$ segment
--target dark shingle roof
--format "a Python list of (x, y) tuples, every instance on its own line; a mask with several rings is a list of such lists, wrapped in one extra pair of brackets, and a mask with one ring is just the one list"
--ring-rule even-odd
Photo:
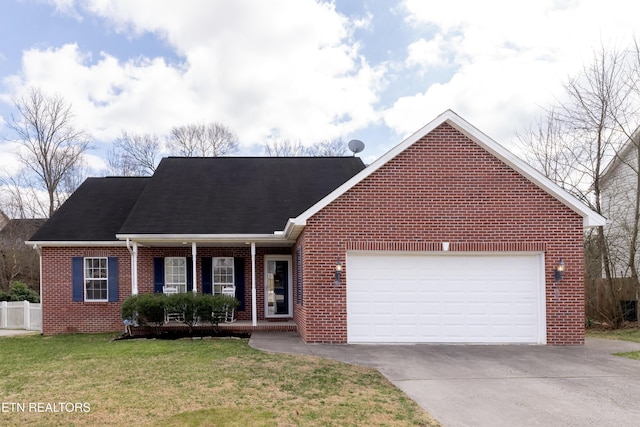
[(120, 234), (270, 234), (283, 228), (289, 218), (299, 215), (365, 167), (358, 157), (257, 157), (253, 158), (237, 157), (221, 157), (217, 158), (166, 158), (162, 161), (120, 230)]
[(115, 236), (143, 189), (150, 179), (146, 177), (114, 177), (112, 178), (88, 178), (35, 234), (31, 237), (30, 241), (107, 241), (116, 240)]
[(251, 158), (229, 157), (225, 158), (164, 158), (152, 177), (138, 177), (88, 178), (76, 191), (32, 237), (31, 241), (114, 241), (116, 234), (270, 234), (283, 228), (289, 218), (296, 217), (366, 167), (358, 157), (257, 157)]

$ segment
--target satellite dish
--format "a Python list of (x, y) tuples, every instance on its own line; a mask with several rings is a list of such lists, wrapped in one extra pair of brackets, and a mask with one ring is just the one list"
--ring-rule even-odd
[(354, 139), (354, 140), (349, 141), (348, 146), (349, 150), (353, 152), (354, 156), (358, 153), (363, 151), (365, 147), (365, 145), (362, 141)]

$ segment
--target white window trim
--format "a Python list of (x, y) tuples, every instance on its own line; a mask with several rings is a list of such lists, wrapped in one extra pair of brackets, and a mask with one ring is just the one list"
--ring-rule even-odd
[[(188, 266), (187, 265), (187, 261), (186, 257), (165, 257), (164, 264), (165, 262), (164, 269), (164, 287), (174, 287), (178, 289), (178, 292), (187, 292), (187, 278), (188, 274), (187, 270)], [(171, 282), (167, 280), (168, 276), (168, 264), (177, 259), (184, 260), (184, 282)]]
[[(222, 294), (222, 288), (229, 286), (235, 287), (235, 272), (234, 257), (212, 257), (212, 295), (218, 295)], [(231, 276), (231, 282), (216, 282), (216, 276), (215, 272), (216, 268), (216, 260), (230, 260)], [(220, 292), (216, 292), (216, 287), (220, 287)]]
[[(84, 302), (108, 302), (109, 298), (109, 285), (108, 281), (109, 277), (109, 266), (108, 257), (99, 257), (95, 256), (91, 257), (83, 257), (83, 278)], [(106, 289), (106, 298), (102, 299), (88, 298), (87, 285), (89, 280), (98, 281), (104, 281)], [(105, 264), (106, 274), (104, 278), (98, 278), (88, 277), (88, 272), (87, 261), (90, 260), (96, 260), (94, 259), (104, 260)]]

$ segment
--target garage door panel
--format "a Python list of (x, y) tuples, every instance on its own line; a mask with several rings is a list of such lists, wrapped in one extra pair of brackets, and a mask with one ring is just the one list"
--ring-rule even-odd
[(541, 306), (544, 296), (541, 269), (542, 256), (537, 254), (465, 255), (434, 255), (358, 253), (349, 253), (347, 257), (347, 306), (348, 342), (543, 342), (544, 310)]

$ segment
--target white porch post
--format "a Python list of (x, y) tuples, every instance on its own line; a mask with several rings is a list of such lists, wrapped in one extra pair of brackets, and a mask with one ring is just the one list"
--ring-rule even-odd
[(197, 292), (197, 280), (196, 257), (197, 253), (196, 242), (192, 242), (192, 266), (193, 288), (193, 293), (196, 294)]
[(137, 261), (138, 249), (137, 242), (130, 242), (128, 237), (126, 241), (127, 249), (129, 250), (131, 257), (131, 295), (138, 295), (138, 286), (137, 265)]
[(257, 303), (256, 282), (255, 261), (256, 253), (256, 249), (255, 242), (251, 242), (251, 253), (252, 275), (252, 325), (257, 327)]
[(133, 242), (132, 259), (132, 269), (131, 273), (132, 279), (132, 295), (138, 295), (138, 267), (137, 263), (138, 259), (138, 246), (137, 242)]

